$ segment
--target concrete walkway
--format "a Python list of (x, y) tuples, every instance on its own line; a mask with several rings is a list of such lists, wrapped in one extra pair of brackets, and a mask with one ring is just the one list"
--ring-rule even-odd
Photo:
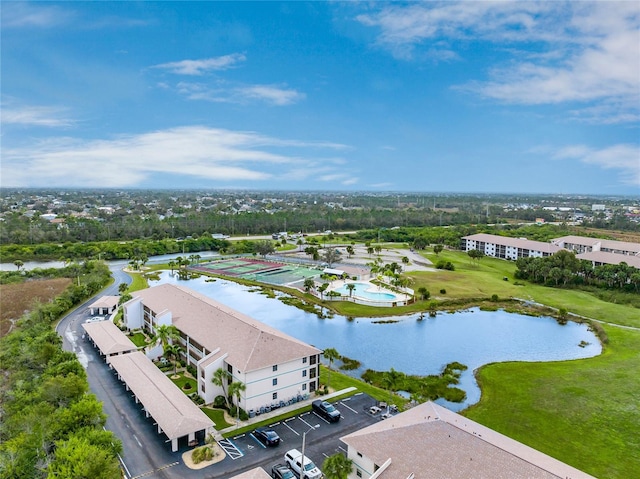
[(221, 439), (222, 435), (247, 426), (273, 418), (291, 412), (310, 406), (313, 401), (318, 399), (327, 400), (348, 393), (357, 391), (357, 387), (351, 387), (331, 393), (321, 396), (315, 396), (311, 395), (309, 399), (287, 406), (279, 408), (273, 411), (256, 416), (245, 421), (240, 421), (238, 425), (234, 425), (219, 431), (217, 431), (215, 435), (216, 439)]

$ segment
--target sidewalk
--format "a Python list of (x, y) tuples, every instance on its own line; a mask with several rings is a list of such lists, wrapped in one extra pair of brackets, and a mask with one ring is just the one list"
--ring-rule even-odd
[(238, 425), (234, 425), (219, 431), (216, 431), (215, 435), (216, 439), (220, 439), (223, 434), (260, 422), (294, 411), (310, 406), (313, 401), (318, 399), (327, 400), (353, 391), (357, 391), (357, 387), (351, 387), (331, 393), (321, 396), (313, 396), (306, 400), (298, 402), (294, 404), (277, 409), (268, 413), (262, 414), (249, 419), (246, 421), (240, 421)]

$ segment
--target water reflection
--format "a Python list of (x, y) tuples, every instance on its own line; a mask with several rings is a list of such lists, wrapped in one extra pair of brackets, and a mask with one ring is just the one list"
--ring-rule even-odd
[[(583, 325), (572, 323), (562, 326), (549, 317), (532, 317), (498, 311), (486, 312), (475, 309), (449, 314), (439, 314), (434, 319), (425, 314), (423, 321), (418, 321), (419, 314), (389, 318), (398, 322), (384, 324), (374, 323), (380, 318), (358, 318), (353, 321), (338, 315), (330, 319), (322, 319), (259, 293), (254, 289), (223, 280), (206, 282), (205, 277), (183, 282), (165, 271), (155, 284), (174, 283), (186, 286), (321, 349), (333, 347), (341, 354), (362, 361), (362, 368), (348, 373), (358, 377), (367, 368), (382, 370), (394, 369), (410, 374), (438, 374), (447, 363), (457, 360), (470, 368), (462, 374), (459, 386), (467, 392), (467, 398), (463, 403), (455, 404), (437, 401), (456, 411), (476, 402), (480, 399), (480, 391), (473, 377), (473, 370), (484, 364), (505, 361), (547, 361), (586, 358), (600, 354), (601, 346), (596, 336)], [(577, 345), (582, 341), (591, 343), (584, 348)]]

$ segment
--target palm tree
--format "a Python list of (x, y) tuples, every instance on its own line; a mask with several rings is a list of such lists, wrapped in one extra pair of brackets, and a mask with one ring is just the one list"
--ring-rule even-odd
[(311, 288), (313, 288), (315, 283), (313, 279), (311, 278), (306, 278), (304, 281), (304, 288), (307, 293), (309, 292)]
[(328, 377), (327, 382), (327, 387), (329, 387), (330, 381), (330, 372), (333, 361), (339, 358), (340, 358), (340, 354), (338, 352), (335, 348), (328, 348), (323, 351), (323, 355), (329, 362), (329, 372), (327, 376)]
[(128, 289), (128, 285), (125, 283), (120, 283), (118, 286), (118, 290), (121, 296), (122, 295), (126, 293)]
[(327, 479), (346, 479), (353, 469), (353, 465), (352, 460), (340, 453), (337, 453), (326, 458), (323, 464), (322, 469)]
[(238, 427), (239, 421), (240, 401), (242, 392), (246, 390), (246, 386), (243, 382), (233, 381), (229, 386), (228, 392), (229, 396), (235, 397), (236, 399), (237, 424)]
[(180, 336), (178, 329), (173, 325), (161, 325), (156, 327), (156, 331), (151, 341), (155, 344), (161, 344), (164, 350), (171, 341), (177, 340)]
[(221, 387), (223, 391), (223, 394), (227, 408), (229, 408), (229, 403), (227, 390), (227, 386), (228, 382), (232, 377), (230, 373), (226, 369), (220, 368), (214, 372), (212, 379), (213, 384)]
[(390, 393), (390, 397), (391, 401), (393, 397), (392, 395), (394, 391), (398, 390), (399, 386), (399, 381), (403, 378), (404, 374), (402, 372), (396, 371), (393, 367), (391, 369), (383, 374), (382, 380), (386, 387)]
[(181, 350), (180, 346), (177, 344), (167, 344), (163, 350), (163, 355), (169, 359), (173, 359), (174, 365), (174, 377), (177, 373), (177, 366), (178, 358), (180, 354)]
[(354, 283), (350, 283), (346, 285), (346, 287), (349, 291), (349, 296), (352, 297), (352, 294), (356, 287)]

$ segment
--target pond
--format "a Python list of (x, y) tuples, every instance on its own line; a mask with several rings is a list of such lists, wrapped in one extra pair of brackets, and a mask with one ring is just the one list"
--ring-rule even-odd
[[(173, 283), (188, 287), (297, 338), (321, 349), (333, 347), (341, 354), (362, 362), (362, 369), (347, 372), (357, 378), (367, 368), (384, 371), (393, 368), (408, 374), (428, 375), (440, 373), (447, 363), (458, 361), (469, 367), (461, 376), (459, 387), (466, 391), (467, 397), (463, 403), (448, 403), (443, 400), (436, 401), (456, 412), (480, 400), (480, 390), (474, 379), (473, 370), (487, 363), (507, 361), (552, 361), (592, 357), (601, 353), (601, 346), (597, 338), (586, 326), (570, 322), (563, 326), (550, 317), (533, 317), (500, 311), (490, 312), (473, 309), (452, 313), (440, 313), (434, 319), (425, 314), (423, 321), (418, 321), (419, 314), (380, 318), (358, 318), (352, 321), (338, 314), (330, 319), (320, 319), (316, 316), (259, 293), (257, 289), (222, 280), (207, 282), (204, 277), (183, 282), (164, 271), (159, 280), (151, 284)], [(578, 345), (583, 341), (589, 344), (584, 347)]]

